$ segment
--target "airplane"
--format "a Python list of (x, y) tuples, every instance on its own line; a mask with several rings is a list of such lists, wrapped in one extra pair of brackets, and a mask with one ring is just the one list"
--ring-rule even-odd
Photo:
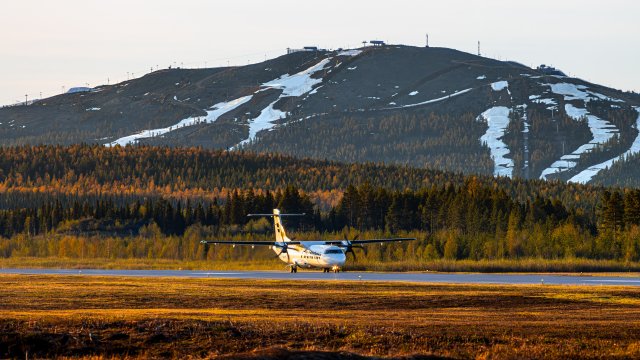
[(392, 238), (357, 240), (331, 240), (309, 241), (292, 241), (286, 234), (282, 221), (282, 217), (303, 216), (307, 214), (282, 214), (278, 209), (274, 209), (272, 214), (249, 214), (248, 217), (273, 217), (275, 232), (275, 242), (255, 241), (232, 241), (202, 240), (201, 244), (218, 244), (258, 246), (270, 246), (278, 258), (287, 264), (291, 273), (297, 273), (298, 268), (322, 268), (324, 273), (332, 272), (337, 273), (342, 270), (346, 261), (346, 254), (351, 253), (356, 259), (354, 248), (363, 248), (362, 244), (408, 241), (414, 240), (417, 238)]

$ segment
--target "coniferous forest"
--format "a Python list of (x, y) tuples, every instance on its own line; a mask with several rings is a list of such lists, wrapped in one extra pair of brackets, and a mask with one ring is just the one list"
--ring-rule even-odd
[(414, 242), (374, 246), (358, 256), (359, 261), (404, 261), (510, 259), (602, 259), (634, 262), (640, 260), (640, 190), (597, 187), (562, 183), (463, 175), (425, 169), (377, 164), (352, 164), (292, 158), (281, 155), (218, 151), (195, 148), (135, 147), (106, 147), (95, 145), (25, 146), (0, 148), (0, 258), (32, 257), (201, 260), (224, 261), (273, 257), (268, 251), (204, 246), (199, 243), (202, 239), (272, 240), (272, 231), (269, 219), (247, 218), (245, 214), (271, 212), (272, 208), (309, 214), (303, 218), (287, 219), (287, 228), (297, 240), (309, 239), (409, 235), (418, 237)]

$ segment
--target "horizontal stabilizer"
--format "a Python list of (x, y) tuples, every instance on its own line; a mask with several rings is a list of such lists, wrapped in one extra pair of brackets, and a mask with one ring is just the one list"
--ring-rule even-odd
[(340, 246), (344, 244), (344, 241), (346, 241), (351, 244), (358, 244), (377, 243), (390, 242), (409, 241), (416, 240), (416, 238), (383, 238), (381, 239), (376, 239), (356, 240), (332, 240), (326, 241), (326, 244), (331, 245), (335, 245)]
[[(262, 246), (276, 246), (280, 247), (284, 245), (280, 242), (276, 242), (256, 241), (234, 241), (220, 240), (222, 241), (214, 240), (203, 240), (199, 243), (206, 244), (222, 244), (239, 245)], [(301, 243), (298, 241), (291, 241), (286, 244), (293, 245), (298, 245)]]
[(302, 213), (300, 214), (248, 214), (247, 217), (270, 217), (279, 216), (283, 217), (294, 216), (306, 216), (306, 213)]

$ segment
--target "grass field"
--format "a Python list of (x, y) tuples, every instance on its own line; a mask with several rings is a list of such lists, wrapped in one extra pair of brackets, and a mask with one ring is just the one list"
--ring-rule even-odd
[(117, 357), (138, 358), (186, 357), (199, 358), (305, 358), (356, 358), (360, 356), (407, 357), (429, 356), (459, 358), (640, 358), (640, 289), (633, 287), (579, 287), (471, 285), (458, 285), (322, 281), (295, 281), (147, 278), (0, 275), (0, 358), (87, 357), (96, 359)]
[[(581, 259), (528, 259), (510, 260), (506, 259), (486, 260), (450, 260), (442, 259), (427, 261), (366, 262), (362, 261), (354, 262), (350, 257), (345, 269), (352, 271), (432, 271), (445, 272), (530, 273), (640, 273), (640, 263), (605, 260)], [(189, 270), (281, 270), (285, 269), (285, 264), (271, 255), (267, 258), (242, 261), (185, 261), (165, 259), (120, 259), (88, 258), (84, 259), (51, 257), (20, 257), (0, 258), (0, 268), (53, 268), (76, 269), (118, 269), (131, 270), (136, 269), (153, 270), (174, 270), (178, 269)]]

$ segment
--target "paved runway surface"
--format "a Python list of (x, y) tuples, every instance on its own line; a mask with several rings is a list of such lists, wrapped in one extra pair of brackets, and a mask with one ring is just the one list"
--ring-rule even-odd
[(538, 274), (529, 275), (493, 274), (454, 274), (432, 273), (383, 273), (363, 272), (323, 273), (319, 271), (300, 271), (295, 274), (283, 271), (206, 271), (184, 270), (78, 270), (56, 269), (0, 269), (0, 274), (51, 275), (81, 275), (114, 276), (163, 277), (212, 278), (255, 279), (295, 280), (353, 280), (417, 282), (436, 283), (485, 284), (536, 284), (565, 285), (609, 285), (640, 286), (640, 277), (590, 276), (573, 276)]

